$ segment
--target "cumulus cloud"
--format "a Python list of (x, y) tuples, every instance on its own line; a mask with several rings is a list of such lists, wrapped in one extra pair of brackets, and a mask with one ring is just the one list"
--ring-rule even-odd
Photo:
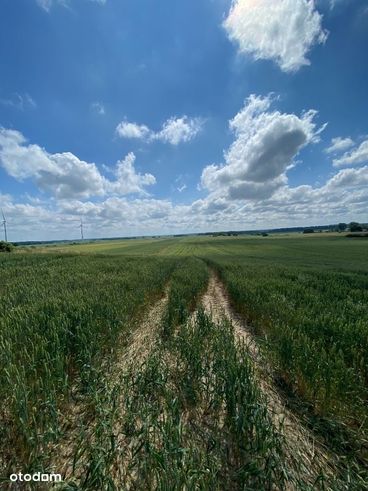
[(116, 128), (116, 133), (119, 137), (123, 138), (132, 139), (139, 139), (143, 140), (150, 139), (152, 133), (150, 129), (145, 125), (141, 125), (131, 122), (126, 121), (122, 121)]
[(365, 221), (368, 202), (368, 195), (366, 191), (368, 183), (368, 166), (357, 169), (347, 169), (341, 170), (323, 185), (319, 187), (308, 185), (302, 185), (295, 187), (290, 187), (286, 184), (279, 187), (272, 195), (260, 200), (253, 200), (245, 199), (233, 201), (228, 196), (221, 196), (211, 193), (204, 199), (198, 200), (191, 205), (189, 215), (196, 217), (197, 222), (204, 228), (208, 230), (220, 230), (256, 228), (272, 228), (276, 226), (298, 226), (302, 224), (325, 223), (335, 223), (352, 219)]
[(350, 151), (345, 153), (339, 158), (333, 159), (333, 167), (339, 167), (349, 165), (358, 165), (364, 163), (368, 163), (368, 139), (366, 139), (357, 147)]
[(339, 137), (335, 137), (337, 138), (332, 138), (330, 145), (325, 150), (325, 152), (329, 154), (332, 153), (337, 153), (346, 150), (354, 145), (354, 141), (349, 137), (345, 138)]
[(137, 174), (134, 165), (137, 158), (131, 151), (125, 158), (117, 163), (116, 170), (116, 182), (111, 182), (106, 186), (109, 191), (119, 194), (142, 193), (144, 187), (152, 185), (156, 183), (156, 180), (154, 176), (150, 174)]
[(341, 170), (327, 182), (326, 187), (330, 189), (333, 188), (351, 188), (364, 187), (368, 186), (368, 166), (365, 166), (359, 169), (350, 168)]
[(301, 66), (310, 64), (307, 54), (313, 45), (324, 43), (327, 38), (327, 33), (322, 27), (322, 17), (316, 9), (313, 0), (233, 0), (229, 14), (224, 23), (229, 39), (237, 45), (240, 53), (251, 55), (255, 59), (274, 60), (284, 72), (296, 72)]
[(155, 134), (154, 138), (173, 145), (177, 145), (182, 142), (188, 142), (194, 138), (201, 130), (203, 122), (200, 118), (195, 118), (191, 119), (186, 116), (179, 118), (171, 118), (165, 122), (160, 132)]
[(91, 200), (67, 199), (52, 201), (31, 200), (27, 203), (16, 203), (7, 195), (0, 195), (0, 200), (8, 221), (8, 232), (11, 240), (29, 240), (73, 238), (79, 237), (78, 223), (82, 216), (86, 237), (141, 235), (218, 230), (266, 228), (272, 228), (276, 226), (295, 226), (303, 224), (324, 223), (334, 223), (352, 220), (365, 221), (368, 202), (368, 165), (357, 169), (353, 168), (340, 170), (323, 185), (319, 187), (304, 184), (293, 188), (282, 184), (271, 197), (260, 200), (232, 200), (225, 196), (219, 196), (213, 193), (188, 205), (174, 204), (168, 200), (163, 200), (146, 197), (132, 199), (122, 196), (109, 196)]
[(163, 125), (161, 130), (156, 132), (152, 130), (145, 125), (127, 121), (125, 120), (120, 123), (119, 124), (116, 129), (116, 134), (122, 138), (139, 139), (147, 142), (151, 142), (155, 140), (159, 140), (165, 143), (168, 143), (175, 146), (181, 143), (189, 142), (201, 131), (203, 124), (203, 120), (200, 118), (190, 118), (185, 115), (181, 117), (173, 117), (167, 120)]
[(60, 211), (69, 215), (82, 216), (86, 217), (92, 220), (100, 219), (106, 221), (122, 223), (132, 225), (138, 222), (146, 222), (149, 220), (158, 220), (168, 216), (171, 212), (173, 208), (171, 202), (163, 200), (149, 199), (141, 199), (129, 200), (119, 197), (110, 197), (103, 201), (99, 202), (66, 201), (60, 203)]
[[(19, 131), (0, 128), (0, 164), (9, 175), (20, 181), (30, 179), (43, 191), (52, 195), (23, 196), (21, 204), (8, 195), (0, 194), (0, 204), (6, 215), (10, 240), (78, 238), (79, 234), (78, 224), (82, 216), (86, 237), (96, 237), (195, 232), (200, 231), (261, 228), (356, 220), (365, 222), (368, 203), (368, 165), (352, 168), (339, 169), (321, 186), (301, 185), (293, 188), (288, 184), (287, 172), (294, 164), (296, 156), (307, 145), (318, 141), (324, 126), (317, 128), (315, 111), (307, 111), (299, 115), (285, 113), (272, 109), (276, 99), (271, 96), (261, 97), (253, 95), (246, 100), (244, 106), (229, 123), (235, 139), (224, 155), (224, 164), (210, 165), (203, 170), (202, 185), (208, 192), (207, 196), (188, 204), (175, 204), (169, 200), (152, 198), (145, 190), (156, 182), (153, 174), (137, 172), (135, 155), (130, 153), (109, 170), (109, 180), (95, 164), (83, 161), (69, 152), (51, 154), (42, 147), (29, 143)], [(351, 159), (365, 148), (360, 144), (341, 157)], [(184, 175), (179, 175), (172, 186), (180, 191), (184, 186)]]
[(318, 129), (314, 121), (317, 111), (311, 110), (303, 113), (300, 117), (293, 114), (287, 114), (271, 110), (272, 97), (259, 97), (252, 94), (245, 102), (243, 109), (230, 121), (230, 128), (235, 136), (235, 140), (225, 154), (225, 163), (221, 165), (209, 165), (203, 170), (201, 180), (202, 187), (218, 194), (225, 195), (230, 199), (264, 199), (272, 194), (278, 188), (287, 182), (286, 171), (294, 165), (294, 159), (301, 149), (308, 144), (319, 141), (319, 135), (324, 126)]
[(150, 174), (137, 174), (134, 167), (135, 157), (132, 153), (123, 160), (117, 163), (116, 170), (116, 181), (111, 181), (102, 175), (96, 164), (85, 162), (69, 152), (51, 154), (36, 144), (29, 144), (23, 135), (19, 131), (0, 128), (0, 163), (7, 173), (17, 180), (32, 179), (41, 190), (48, 192), (60, 199), (77, 197), (86, 198), (93, 196), (103, 196), (109, 192), (120, 194), (139, 193), (145, 193), (144, 187), (155, 183), (155, 178)]
[(302, 221), (313, 219), (321, 221), (321, 216), (326, 223), (334, 223), (339, 218), (346, 220), (348, 216), (363, 219), (368, 202), (368, 196), (366, 189), (368, 182), (368, 165), (359, 169), (347, 169), (341, 170), (320, 187), (314, 187), (307, 185), (300, 186), (293, 188), (286, 187), (282, 189), (267, 203), (263, 203), (259, 206), (269, 205), (268, 210), (273, 212), (274, 216), (280, 216), (284, 215), (286, 219), (289, 213), (289, 219)]

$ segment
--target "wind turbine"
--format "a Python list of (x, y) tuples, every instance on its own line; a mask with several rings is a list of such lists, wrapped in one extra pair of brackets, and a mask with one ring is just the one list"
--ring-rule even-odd
[(7, 224), (5, 216), (3, 212), (3, 210), (1, 210), (2, 215), (3, 219), (2, 224), (4, 229), (5, 241), (6, 243), (7, 241), (7, 228), (6, 224)]
[(84, 239), (83, 228), (83, 223), (81, 218), (79, 227), (81, 231), (81, 237), (82, 241)]

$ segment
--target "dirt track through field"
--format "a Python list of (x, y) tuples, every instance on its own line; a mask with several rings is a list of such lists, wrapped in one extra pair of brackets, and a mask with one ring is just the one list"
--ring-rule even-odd
[(169, 288), (166, 288), (164, 296), (154, 303), (150, 309), (146, 312), (136, 328), (132, 333), (131, 340), (127, 348), (121, 349), (121, 353), (117, 357), (117, 362), (115, 371), (118, 373), (120, 372), (133, 363), (142, 363), (148, 355), (154, 344), (157, 333), (160, 326), (168, 299)]
[[(154, 344), (161, 322), (168, 299), (168, 288), (165, 289), (164, 295), (151, 305), (138, 322), (134, 322), (135, 327), (132, 331), (128, 343), (122, 339), (118, 344), (116, 355), (116, 363), (114, 363), (113, 369), (108, 381), (109, 386), (119, 385), (121, 376), (134, 364), (142, 364), (149, 354)], [(55, 469), (55, 472), (61, 473), (65, 481), (71, 478), (77, 478), (77, 482), (86, 472), (86, 463), (82, 457), (78, 463), (72, 464), (77, 452), (78, 438), (75, 437), (82, 431), (85, 435), (86, 439), (91, 438), (96, 421), (85, 419), (83, 400), (78, 403), (71, 403), (64, 424), (66, 438), (60, 441), (55, 450), (57, 457), (51, 464), (51, 468)], [(76, 468), (72, 467), (76, 464)]]
[(310, 486), (314, 489), (322, 489), (317, 483), (323, 473), (327, 481), (336, 476), (333, 458), (327, 451), (320, 442), (318, 442), (311, 432), (307, 430), (296, 416), (289, 410), (272, 382), (270, 375), (270, 368), (260, 352), (255, 339), (246, 323), (234, 311), (231, 306), (230, 301), (224, 286), (217, 276), (212, 271), (207, 290), (202, 299), (202, 304), (207, 314), (211, 316), (214, 322), (218, 323), (225, 319), (229, 320), (233, 325), (237, 338), (244, 341), (248, 347), (249, 352), (253, 360), (258, 384), (267, 401), (268, 410), (275, 427), (283, 436), (287, 462), (293, 482), (289, 484), (288, 489), (300, 489), (302, 484)]

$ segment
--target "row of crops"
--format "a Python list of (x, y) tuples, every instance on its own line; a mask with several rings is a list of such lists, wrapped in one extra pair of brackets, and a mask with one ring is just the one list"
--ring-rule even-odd
[(246, 347), (237, 345), (231, 325), (227, 323), (216, 325), (199, 308), (194, 316), (200, 297), (207, 285), (209, 271), (204, 262), (196, 259), (186, 259), (179, 264), (171, 276), (168, 300), (149, 353), (130, 361), (117, 378), (110, 373), (105, 379), (104, 402), (92, 428), (87, 422), (77, 446), (78, 452), (74, 459), (75, 467), (74, 474), (67, 479), (68, 486), (78, 485), (80, 489), (121, 489), (121, 482), (128, 489), (163, 490), (199, 489), (208, 490), (241, 489), (271, 489), (276, 485), (281, 490), (289, 476), (284, 460), (281, 438), (273, 426), (267, 411), (266, 403), (255, 382), (252, 364)]
[(47, 466), (54, 448), (61, 436), (62, 418), (76, 398), (82, 397), (89, 409), (100, 388), (100, 375), (114, 359), (114, 351), (117, 339), (121, 342), (127, 341), (145, 305), (161, 294), (175, 266), (175, 260), (155, 259), (112, 259), (104, 257), (33, 255), (1, 257), (0, 315), (0, 396), (2, 403), (0, 411), (0, 432), (1, 476), (9, 476), (9, 469), (21, 469), (29, 471), (37, 471)]
[(342, 269), (280, 264), (264, 261), (245, 262), (243, 257), (214, 257), (209, 262), (225, 284), (234, 307), (248, 322), (263, 349), (264, 354), (273, 367), (275, 379), (287, 395), (293, 399), (294, 406), (308, 418), (308, 422), (328, 443), (331, 448), (343, 457), (344, 463), (366, 483), (368, 460), (368, 424), (367, 415), (368, 393), (368, 273), (360, 270), (351, 271)]
[[(61, 489), (107, 490), (131, 489), (268, 489), (276, 482), (280, 487), (287, 477), (280, 436), (272, 425), (265, 401), (255, 383), (252, 366), (246, 347), (237, 346), (232, 328), (227, 322), (218, 327), (199, 309), (193, 318), (201, 295), (206, 289), (209, 271), (205, 263), (198, 259), (117, 258), (77, 256), (20, 255), (2, 260), (1, 323), (2, 392), (1, 435), (2, 476), (4, 484), (11, 472), (62, 472), (65, 479)], [(168, 294), (164, 310), (148, 350), (142, 345), (142, 353), (122, 363), (119, 358), (134, 339), (137, 327), (148, 308), (167, 290)]]

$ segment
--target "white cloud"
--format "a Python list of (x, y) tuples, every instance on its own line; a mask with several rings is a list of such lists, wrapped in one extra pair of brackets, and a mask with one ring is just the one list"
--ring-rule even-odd
[(117, 126), (116, 131), (117, 135), (122, 138), (147, 140), (151, 138), (151, 130), (147, 126), (143, 125), (138, 125), (138, 124), (126, 121), (123, 121)]
[(85, 162), (69, 152), (50, 154), (44, 149), (37, 145), (29, 144), (21, 133), (15, 130), (0, 128), (0, 163), (7, 173), (17, 180), (32, 179), (36, 183), (40, 190), (48, 192), (60, 199), (73, 198), (87, 198), (91, 196), (103, 196), (109, 193), (123, 194), (136, 193), (145, 194), (144, 188), (155, 183), (155, 178), (150, 174), (137, 174), (134, 167), (135, 157), (132, 153), (123, 160), (118, 162), (115, 171), (117, 180), (111, 181), (102, 175), (96, 164)]
[(10, 176), (20, 180), (31, 177), (42, 170), (51, 170), (54, 166), (44, 149), (36, 145), (27, 145), (24, 137), (19, 131), (0, 128), (0, 157), (2, 165)]
[[(155, 199), (147, 195), (145, 189), (156, 182), (154, 175), (137, 172), (135, 155), (131, 153), (103, 174), (97, 165), (83, 161), (69, 152), (51, 154), (40, 146), (30, 144), (19, 131), (0, 129), (0, 164), (8, 174), (19, 181), (30, 179), (43, 191), (52, 194), (23, 195), (21, 204), (8, 195), (0, 194), (0, 204), (6, 214), (10, 240), (79, 238), (78, 222), (83, 218), (86, 237), (96, 237), (179, 233), (215, 230), (271, 228), (278, 226), (291, 226), (356, 220), (365, 222), (368, 203), (368, 165), (357, 168), (340, 169), (320, 187), (308, 185), (289, 187), (286, 173), (294, 163), (298, 152), (307, 145), (318, 141), (322, 129), (315, 126), (316, 111), (307, 111), (300, 115), (283, 113), (272, 108), (273, 98), (252, 96), (247, 99), (244, 106), (229, 123), (235, 139), (225, 154), (223, 164), (207, 166), (202, 173), (202, 185), (209, 191), (208, 195), (189, 204), (176, 204), (166, 199)], [(171, 189), (184, 190), (186, 176), (178, 175)], [(363, 146), (361, 145), (347, 154), (351, 157)]]
[(286, 185), (279, 187), (271, 197), (253, 201), (249, 199), (233, 201), (226, 196), (219, 196), (212, 193), (204, 199), (198, 200), (192, 204), (187, 214), (196, 218), (199, 227), (206, 230), (220, 230), (256, 228), (273, 228), (277, 226), (297, 226), (311, 224), (325, 224), (351, 220), (366, 221), (366, 211), (368, 203), (368, 195), (366, 191), (368, 183), (368, 165), (359, 169), (345, 169), (340, 171), (319, 188), (308, 185), (301, 185), (293, 188)]
[(116, 170), (116, 182), (110, 182), (107, 187), (109, 191), (122, 195), (133, 193), (139, 193), (144, 194), (143, 188), (147, 186), (155, 184), (156, 180), (154, 176), (150, 174), (137, 174), (134, 166), (136, 158), (136, 156), (131, 152), (122, 160), (117, 163)]
[[(358, 169), (350, 168), (341, 170), (334, 176), (329, 180), (325, 187), (330, 189), (331, 188), (345, 188), (345, 189), (354, 187), (355, 188), (368, 186), (368, 166), (365, 166)], [(367, 200), (368, 198), (368, 192), (367, 194)]]
[(333, 160), (333, 167), (339, 167), (347, 165), (358, 165), (364, 163), (368, 163), (368, 139), (363, 141), (360, 145), (349, 152), (344, 153), (341, 157)]
[(163, 125), (161, 131), (155, 132), (146, 126), (124, 120), (117, 126), (116, 131), (117, 135), (123, 138), (138, 139), (148, 142), (152, 142), (154, 140), (159, 140), (165, 143), (169, 143), (175, 146), (181, 143), (189, 142), (201, 131), (203, 124), (203, 120), (200, 118), (189, 118), (185, 115), (181, 117), (174, 117), (167, 120)]
[(225, 154), (225, 165), (209, 165), (203, 171), (201, 179), (201, 186), (218, 195), (226, 196), (230, 199), (264, 199), (272, 194), (278, 188), (287, 182), (286, 171), (294, 165), (294, 159), (301, 149), (308, 144), (319, 141), (319, 134), (324, 128), (317, 129), (314, 119), (317, 113), (313, 110), (303, 113), (301, 117), (291, 114), (287, 114), (269, 110), (272, 103), (271, 95), (263, 98), (251, 95), (246, 101), (243, 109), (230, 122), (230, 127), (235, 135), (235, 140)]
[(325, 152), (329, 154), (330, 153), (336, 153), (341, 152), (353, 146), (354, 145), (354, 141), (349, 137), (345, 138), (339, 137), (335, 137), (337, 138), (332, 138), (330, 145), (330, 146), (325, 149)]
[(233, 0), (229, 14), (224, 22), (224, 26), (231, 41), (237, 44), (240, 53), (251, 55), (257, 60), (261, 59), (272, 60), (278, 64), (284, 72), (296, 72), (301, 66), (310, 64), (307, 54), (313, 45), (326, 42), (327, 32), (322, 29), (322, 17), (315, 8), (313, 0)]
[(96, 165), (82, 161), (70, 152), (55, 154), (48, 156), (51, 164), (48, 168), (39, 168), (35, 174), (36, 183), (39, 188), (52, 194), (59, 198), (70, 198), (77, 196), (86, 198), (90, 196), (104, 195), (107, 183), (106, 179), (101, 175)]
[(202, 129), (203, 121), (199, 118), (195, 118), (191, 119), (186, 116), (179, 118), (171, 118), (165, 122), (163, 126), (161, 131), (155, 134), (154, 138), (174, 145), (178, 145), (179, 143), (191, 141)]
[(234, 201), (225, 196), (217, 196), (213, 193), (188, 205), (174, 205), (171, 201), (148, 198), (130, 199), (126, 197), (114, 196), (91, 200), (66, 199), (50, 201), (31, 200), (27, 203), (16, 203), (8, 196), (0, 195), (0, 200), (8, 221), (8, 232), (10, 240), (29, 240), (79, 238), (78, 219), (83, 218), (86, 237), (96, 237), (142, 235), (218, 230), (274, 228), (276, 226), (293, 226), (334, 223), (353, 220), (366, 221), (366, 213), (368, 202), (368, 166), (357, 169), (342, 169), (319, 188), (304, 184), (293, 188), (283, 184), (271, 197), (255, 201), (245, 199)]
[(149, 220), (156, 220), (165, 218), (170, 214), (173, 208), (170, 201), (150, 199), (143, 199), (127, 200), (126, 198), (112, 197), (100, 202), (65, 201), (60, 204), (60, 211), (67, 214), (87, 217), (91, 220), (103, 220), (112, 223), (116, 222), (126, 224), (133, 225), (137, 223), (143, 223)]

